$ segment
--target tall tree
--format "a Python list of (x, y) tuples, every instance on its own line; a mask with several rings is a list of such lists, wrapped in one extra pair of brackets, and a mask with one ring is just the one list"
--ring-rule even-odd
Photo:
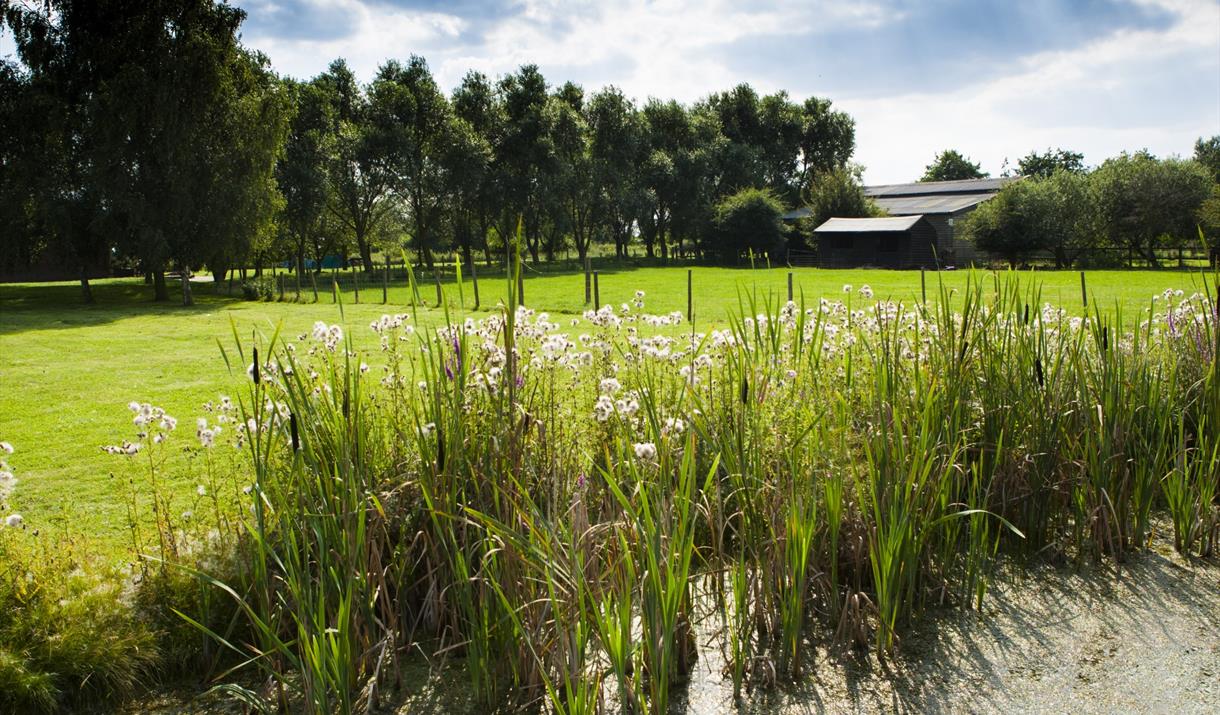
[[(581, 111), (584, 93), (569, 82), (553, 99), (549, 109), (551, 116), (549, 123), (558, 167), (553, 176), (554, 195), (561, 216), (553, 223), (570, 231), (572, 243), (582, 264), (587, 256), (594, 230), (594, 221), (600, 214), (600, 194), (594, 172), (589, 125)], [(551, 245), (550, 250), (555, 250), (556, 246)]]
[(30, 211), (31, 196), (28, 179), (36, 173), (28, 160), (28, 111), (30, 107), (29, 80), (14, 63), (0, 60), (0, 275), (27, 268), (33, 259)]
[(854, 120), (844, 112), (832, 110), (830, 100), (811, 96), (802, 106), (802, 126), (799, 146), (804, 184), (807, 185), (823, 173), (846, 167), (855, 149)]
[(1199, 137), (1194, 146), (1194, 160), (1204, 166), (1211, 174), (1214, 182), (1220, 183), (1220, 134), (1207, 138)]
[(277, 165), (277, 181), (285, 200), (281, 223), (292, 238), (297, 272), (304, 272), (306, 254), (315, 255), (325, 226), (327, 212), (329, 185), (327, 171), (334, 144), (335, 108), (328, 98), (325, 87), (317, 82), (304, 83), (288, 81), (287, 85), (293, 100), (295, 111), (286, 142), (284, 157)]
[(6, 119), (5, 199), (12, 202), (5, 212), (16, 231), (8, 240), (21, 236), (23, 247), (11, 255), (24, 255), (27, 261), (45, 251), (75, 266), (79, 275), (84, 302), (93, 302), (89, 281), (90, 265), (106, 255), (114, 237), (105, 234), (104, 227), (113, 226), (113, 204), (107, 213), (100, 168), (108, 166), (98, 135), (101, 109), (100, 90), (123, 68), (120, 47), (123, 8), (120, 3), (62, 0), (40, 4), (3, 4), (3, 18), (14, 39), (25, 74), (6, 62), (4, 72)]
[(1195, 240), (1197, 236), (1197, 211), (1209, 195), (1213, 183), (1207, 170), (1200, 163), (1172, 158), (1161, 160), (1146, 152), (1137, 152), (1108, 159), (1091, 175), (1103, 232), (1113, 245), (1123, 247), (1157, 265), (1156, 249)]
[(1018, 175), (1028, 177), (1049, 178), (1058, 171), (1064, 171), (1072, 173), (1084, 173), (1083, 154), (1060, 148), (1056, 149), (1048, 148), (1044, 154), (1033, 151), (1018, 161)]
[(472, 259), (472, 251), (482, 246), (489, 263), (491, 259), (487, 238), (488, 232), (502, 213), (502, 186), (493, 170), (494, 147), (502, 132), (505, 121), (503, 107), (486, 75), (473, 71), (467, 73), (453, 95), (451, 104), (458, 121), (455, 131), (456, 145), (450, 156), (454, 163), (449, 172), (455, 197), (451, 207), (454, 213), (455, 237), (468, 264)]
[(85, 117), (67, 154), (76, 157), (69, 164), (88, 168), (78, 196), (93, 196), (93, 205), (106, 207), (93, 221), (114, 227), (125, 246), (137, 254), (156, 279), (156, 298), (168, 298), (163, 271), (173, 263), (183, 272), (183, 303), (193, 302), (188, 277), (194, 267), (228, 252), (266, 226), (276, 201), (272, 170), (282, 137), (286, 108), (264, 58), (247, 53), (238, 43), (237, 30), (245, 15), (243, 11), (207, 0), (160, 0), (139, 3), (116, 0), (89, 3), (66, 1), (48, 4), (47, 15), (33, 19), (63, 41), (49, 51), (67, 65), (79, 67), (78, 94), (72, 106)]
[(647, 149), (644, 124), (640, 115), (632, 103), (618, 88), (610, 86), (591, 96), (586, 109), (587, 119), (590, 131), (589, 146), (593, 177), (599, 199), (596, 203), (600, 217), (596, 223), (604, 227), (609, 239), (614, 243), (617, 256), (623, 256), (632, 234), (632, 228), (645, 198), (637, 169)]
[(972, 162), (958, 151), (950, 149), (941, 152), (927, 168), (919, 181), (924, 182), (986, 178), (988, 174), (980, 170), (980, 165)]
[(818, 175), (804, 192), (804, 202), (811, 212), (803, 233), (809, 233), (832, 217), (857, 218), (880, 216), (885, 213), (872, 199), (865, 195), (861, 180), (862, 169), (856, 166), (828, 170)]
[(432, 269), (441, 236), (440, 228), (445, 218), (447, 191), (450, 187), (447, 172), (446, 154), (453, 146), (453, 118), (447, 99), (437, 86), (423, 58), (413, 55), (405, 67), (394, 61), (387, 62), (379, 71), (371, 89), (371, 111), (373, 125), (381, 140), (395, 184), (395, 191), (404, 203), (409, 223), (411, 242), (426, 265)]
[(496, 167), (503, 189), (504, 204), (499, 227), (500, 236), (512, 236), (519, 215), (522, 219), (526, 243), (532, 260), (536, 263), (540, 260), (540, 234), (544, 211), (542, 188), (545, 174), (552, 170), (554, 155), (549, 133), (547, 108), (548, 98), (546, 81), (536, 65), (530, 64), (501, 79), (498, 88), (504, 107), (505, 121), (496, 146)]
[(372, 242), (393, 207), (390, 195), (395, 183), (386, 136), (373, 125), (367, 96), (343, 60), (337, 60), (315, 81), (324, 88), (334, 109), (334, 147), (328, 171), (330, 185), (328, 209), (350, 233), (366, 270), (372, 270)]

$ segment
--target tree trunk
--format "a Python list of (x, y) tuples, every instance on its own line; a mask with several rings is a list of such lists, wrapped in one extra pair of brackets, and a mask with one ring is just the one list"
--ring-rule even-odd
[(362, 268), (366, 271), (372, 271), (371, 247), (364, 236), (358, 236), (357, 239), (358, 246), (363, 265)]
[(82, 294), (82, 299), (85, 304), (92, 304), (95, 302), (88, 277), (87, 269), (83, 264), (80, 268), (80, 283)]
[(190, 281), (191, 272), (189, 268), (184, 267), (181, 271), (182, 294), (183, 306), (190, 306), (194, 304)]
[(163, 268), (153, 271), (154, 301), (168, 301), (168, 292)]
[(1146, 255), (1152, 268), (1160, 268), (1160, 265), (1155, 253), (1155, 244), (1153, 240), (1149, 240), (1147, 247)]

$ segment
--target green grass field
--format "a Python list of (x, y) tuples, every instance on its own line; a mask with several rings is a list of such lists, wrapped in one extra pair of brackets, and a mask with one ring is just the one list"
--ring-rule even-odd
[[(217, 344), (232, 345), (234, 326), (241, 335), (271, 334), (279, 326), (289, 336), (308, 331), (315, 320), (342, 324), (358, 348), (377, 348), (369, 322), (387, 312), (410, 312), (410, 293), (400, 280), (388, 290), (388, 305), (382, 305), (381, 281), (363, 282), (358, 306), (349, 282), (339, 305), (332, 303), (328, 276), (317, 305), (308, 285), (300, 303), (254, 303), (216, 295), (211, 284), (197, 284), (195, 307), (151, 302), (151, 289), (137, 280), (116, 279), (95, 283), (96, 305), (83, 306), (74, 283), (0, 285), (0, 440), (11, 442), (17, 451), (9, 460), (20, 482), (10, 503), (32, 527), (78, 534), (111, 551), (124, 543), (127, 520), (120, 484), (134, 466), (130, 461), (102, 453), (100, 446), (133, 437), (128, 402), (135, 400), (161, 406), (181, 421), (174, 438), (180, 446), (194, 442), (194, 419), (202, 414), (201, 405), (223, 393), (235, 395), (240, 383), (227, 370)], [(693, 295), (697, 328), (721, 326), (744, 294), (784, 298), (788, 269), (693, 268)], [(1186, 272), (1097, 271), (1087, 275), (1090, 300), (1108, 314), (1120, 309), (1128, 321), (1149, 305), (1152, 295), (1167, 289), (1202, 290), (1202, 277)], [(686, 310), (686, 268), (627, 268), (600, 272), (600, 295), (603, 305), (631, 301), (637, 289), (645, 291), (648, 313)], [(793, 276), (798, 296), (840, 298), (845, 284), (870, 286), (878, 297), (914, 302), (920, 294), (920, 273), (905, 271), (796, 269)], [(565, 317), (585, 311), (583, 275), (576, 273), (526, 275), (525, 302), (534, 309)], [(1039, 272), (1030, 277), (1041, 284), (1043, 301), (1082, 313), (1079, 273)], [(481, 279), (482, 314), (507, 293), (503, 276)], [(927, 273), (929, 299), (935, 299), (941, 279), (949, 289), (964, 284), (967, 272)], [(176, 464), (176, 490), (187, 505), (196, 480), (189, 466)], [(468, 279), (460, 292), (450, 279), (444, 291), (451, 304), (473, 305), (473, 291)], [(444, 314), (434, 307), (419, 310), (420, 324), (437, 324)], [(425, 281), (419, 294), (430, 305), (435, 306), (435, 286)]]

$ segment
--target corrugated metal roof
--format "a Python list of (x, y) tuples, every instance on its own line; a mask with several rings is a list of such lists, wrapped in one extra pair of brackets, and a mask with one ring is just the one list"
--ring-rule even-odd
[(972, 207), (991, 198), (995, 194), (985, 193), (983, 194), (946, 195), (935, 195), (900, 197), (880, 197), (873, 199), (878, 205), (892, 215), (939, 214), (953, 214)]
[(852, 233), (875, 232), (900, 232), (908, 230), (922, 219), (921, 215), (910, 216), (878, 218), (831, 218), (815, 229), (815, 233)]
[(932, 182), (922, 182), (902, 184), (878, 185), (864, 187), (864, 192), (867, 196), (878, 197), (912, 196), (935, 194), (956, 194), (995, 193), (1008, 183), (1019, 179), (1019, 177), (999, 177), (993, 178)]

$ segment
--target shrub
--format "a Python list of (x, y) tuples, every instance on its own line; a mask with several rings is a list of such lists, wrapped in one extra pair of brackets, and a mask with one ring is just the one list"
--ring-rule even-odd
[(242, 283), (242, 288), (243, 296), (246, 300), (259, 301), (274, 301), (277, 297), (276, 285), (272, 277), (264, 273), (263, 275), (249, 279)]
[(150, 678), (160, 654), (156, 631), (138, 617), (127, 598), (130, 579), (121, 572), (94, 561), (79, 560), (72, 543), (46, 544), (27, 531), (0, 528), (0, 677), (0, 702), (16, 712), (51, 712), (109, 700), (131, 694), (138, 684)]
[(747, 253), (760, 256), (781, 254), (785, 246), (782, 222), (783, 206), (771, 192), (765, 189), (747, 188), (725, 198), (715, 208), (712, 230), (713, 249), (727, 261), (737, 260)]

